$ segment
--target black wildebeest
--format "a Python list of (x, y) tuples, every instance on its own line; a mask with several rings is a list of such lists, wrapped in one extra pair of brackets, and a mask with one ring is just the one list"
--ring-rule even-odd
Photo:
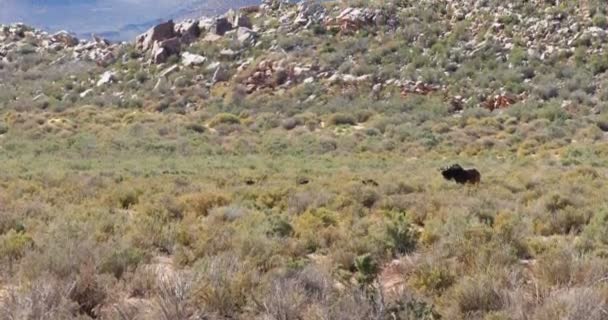
[(299, 185), (306, 185), (310, 183), (310, 179), (306, 177), (299, 177), (296, 179), (296, 183)]
[(461, 167), (459, 164), (454, 164), (450, 166), (441, 169), (441, 173), (446, 180), (453, 180), (460, 184), (468, 184), (466, 183), (475, 184), (479, 184), (481, 180), (481, 176), (478, 170), (474, 169), (470, 169), (466, 170)]
[(362, 184), (367, 186), (371, 186), (378, 187), (379, 185), (379, 183), (372, 179), (365, 179), (361, 181)]

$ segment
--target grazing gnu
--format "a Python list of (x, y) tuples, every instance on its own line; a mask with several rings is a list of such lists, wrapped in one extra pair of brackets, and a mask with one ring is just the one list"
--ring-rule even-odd
[(479, 184), (481, 180), (481, 176), (478, 170), (474, 169), (463, 169), (459, 164), (455, 164), (448, 167), (441, 169), (441, 173), (446, 180), (453, 180), (459, 184)]
[(296, 179), (296, 183), (299, 185), (306, 185), (310, 183), (310, 179), (306, 177), (299, 177)]
[(363, 185), (377, 187), (379, 186), (379, 183), (372, 179), (366, 179), (361, 181)]

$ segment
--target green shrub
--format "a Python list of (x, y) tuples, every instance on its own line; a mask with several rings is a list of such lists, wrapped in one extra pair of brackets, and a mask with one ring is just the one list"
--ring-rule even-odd
[(303, 124), (301, 120), (302, 119), (296, 118), (287, 118), (289, 119), (285, 119), (282, 123), (282, 127), (286, 130), (291, 130), (297, 127), (298, 126)]
[(236, 115), (225, 113), (220, 113), (213, 117), (209, 123), (209, 126), (213, 128), (219, 125), (224, 124), (233, 125), (237, 125), (241, 123), (241, 120)]
[(500, 23), (509, 25), (510, 24), (515, 24), (519, 23), (519, 18), (515, 15), (502, 15), (504, 16), (500, 16), (498, 20)]
[(116, 203), (120, 208), (125, 209), (131, 209), (134, 205), (138, 204), (139, 200), (140, 192), (137, 190), (123, 188), (116, 191), (114, 196)]
[(566, 248), (561, 248), (559, 249), (551, 249), (539, 256), (537, 263), (536, 274), (543, 284), (550, 287), (553, 286), (567, 285), (571, 281), (575, 271), (575, 259), (573, 255), (575, 253)]
[(591, 70), (595, 76), (596, 75), (606, 72), (608, 69), (608, 55), (604, 55), (600, 56), (595, 55), (591, 57), (590, 66)]
[(357, 121), (355, 117), (354, 116), (342, 113), (336, 113), (331, 116), (329, 120), (329, 124), (337, 126), (342, 125), (356, 125)]
[(190, 123), (185, 126), (185, 128), (194, 132), (202, 134), (203, 133), (205, 133), (206, 129), (203, 125), (195, 123)]
[(148, 79), (148, 73), (143, 71), (140, 71), (135, 74), (135, 78), (139, 83), (143, 83), (147, 81)]
[(208, 216), (212, 209), (218, 207), (224, 206), (229, 204), (229, 198), (226, 194), (219, 192), (211, 191), (206, 192), (202, 192), (186, 195), (181, 197), (181, 203), (185, 206), (187, 211), (197, 217), (204, 216)]
[(293, 227), (291, 225), (287, 220), (280, 218), (276, 218), (271, 221), (271, 224), (270, 235), (280, 237), (289, 237), (293, 235), (294, 231)]
[(453, 294), (454, 302), (457, 306), (461, 314), (466, 315), (470, 315), (482, 312), (496, 311), (501, 309), (503, 305), (502, 298), (498, 289), (496, 280), (484, 275), (464, 278), (453, 288)]
[(105, 258), (100, 267), (100, 271), (104, 273), (109, 273), (120, 279), (125, 272), (134, 270), (142, 260), (143, 260), (144, 256), (142, 252), (136, 248), (124, 248), (124, 249), (115, 251), (111, 253), (111, 255)]
[(12, 272), (14, 262), (19, 259), (24, 255), (26, 251), (32, 247), (34, 243), (31, 237), (22, 232), (18, 232), (12, 229), (5, 234), (0, 237), (0, 257), (3, 257), (8, 260), (9, 266), (10, 271)]
[(239, 314), (245, 306), (253, 285), (254, 284), (253, 269), (248, 266), (246, 262), (233, 255), (228, 254), (220, 256), (216, 256), (204, 259), (195, 268), (197, 276), (192, 283), (195, 286), (193, 295), (194, 301), (204, 307), (205, 310), (216, 313), (224, 318), (229, 318)]
[(370, 120), (375, 114), (373, 111), (369, 110), (361, 110), (356, 112), (356, 121), (359, 123), (364, 123)]
[(392, 249), (394, 255), (403, 255), (412, 252), (416, 247), (417, 237), (410, 224), (403, 214), (394, 214), (390, 222), (387, 223), (386, 230), (388, 247)]
[(359, 283), (364, 284), (368, 284), (372, 283), (376, 276), (379, 270), (378, 266), (371, 255), (368, 254), (357, 257), (354, 264), (357, 271), (357, 279)]
[(73, 287), (69, 294), (70, 299), (78, 304), (80, 314), (86, 315), (95, 319), (99, 307), (106, 301), (108, 295), (100, 281), (100, 277), (96, 274), (94, 265), (87, 263), (81, 267), (76, 281)]
[(608, 210), (605, 208), (601, 208), (595, 213), (591, 219), (589, 224), (585, 228), (582, 234), (582, 238), (592, 242), (592, 244), (600, 246), (608, 246)]
[(548, 105), (543, 107), (537, 111), (538, 117), (541, 118), (547, 119), (551, 121), (563, 121), (569, 118), (569, 116), (567, 112), (560, 106), (554, 103), (552, 103)]
[(6, 124), (0, 123), (0, 135), (7, 133), (9, 129), (8, 130), (8, 126)]
[(419, 300), (413, 297), (407, 297), (404, 299), (400, 300), (395, 303), (395, 305), (390, 307), (391, 313), (396, 319), (405, 319), (428, 320), (435, 320), (442, 319), (441, 314), (437, 311), (433, 305), (429, 303), (422, 300)]
[(576, 319), (599, 320), (605, 317), (604, 309), (606, 305), (604, 300), (602, 290), (591, 287), (570, 287), (558, 291), (548, 297), (536, 310), (532, 319), (537, 320), (568, 319)]
[(410, 280), (413, 287), (425, 293), (433, 294), (442, 292), (451, 287), (456, 280), (455, 275), (446, 268), (441, 266), (437, 266), (426, 264), (424, 265), (418, 266)]
[(375, 190), (371, 188), (361, 188), (355, 190), (353, 195), (358, 202), (365, 208), (371, 210), (375, 204), (379, 202), (382, 196)]
[(608, 20), (605, 15), (601, 14), (595, 14), (597, 15), (593, 16), (592, 21), (594, 26), (599, 27), (604, 29), (608, 27)]

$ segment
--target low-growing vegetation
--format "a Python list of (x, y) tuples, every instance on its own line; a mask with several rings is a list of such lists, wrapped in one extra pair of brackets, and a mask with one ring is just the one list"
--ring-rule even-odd
[[(107, 68), (84, 62), (61, 61), (59, 53), (44, 53), (25, 46), (0, 68), (0, 314), (2, 319), (394, 319), (406, 320), (469, 319), (491, 320), (605, 319), (608, 308), (608, 208), (605, 202), (608, 171), (606, 61), (602, 43), (581, 36), (571, 43), (574, 51), (540, 55), (516, 37), (507, 52), (492, 34), (511, 35), (524, 20), (548, 14), (556, 21), (576, 21), (582, 8), (573, 2), (535, 4), (514, 0), (510, 11), (480, 27), (475, 21), (496, 18), (481, 8), (469, 15), (437, 8), (439, 2), (361, 1), (347, 5), (372, 7), (387, 11), (397, 20), (349, 31), (312, 24), (288, 34), (266, 30), (280, 27), (278, 11), (251, 17), (261, 29), (256, 47), (243, 47), (229, 38), (194, 44), (187, 49), (207, 56), (206, 65), (159, 74), (179, 62), (178, 56), (160, 66), (149, 65), (131, 44), (109, 69), (118, 70), (115, 81), (103, 86), (92, 85)], [(297, 81), (290, 74), (274, 75), (255, 90), (247, 90), (245, 81), (265, 59), (309, 65), (311, 70), (326, 70), (351, 77)], [(454, 162), (480, 170), (481, 184), (461, 186), (443, 179), (439, 169)], [(584, 27), (606, 28), (605, 10), (598, 1), (589, 1), (589, 16), (581, 21)], [(212, 83), (211, 61), (221, 61), (233, 78)], [(323, 3), (329, 12), (343, 10), (347, 3)], [(220, 54), (224, 48), (234, 49), (238, 58)], [(499, 1), (485, 1), (490, 8), (499, 8)]]

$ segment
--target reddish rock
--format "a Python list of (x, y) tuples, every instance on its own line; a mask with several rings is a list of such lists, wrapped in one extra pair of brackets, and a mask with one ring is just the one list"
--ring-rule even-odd
[(490, 97), (483, 103), (483, 107), (491, 111), (493, 111), (497, 109), (502, 109), (507, 108), (516, 102), (516, 98), (506, 95), (497, 95)]

